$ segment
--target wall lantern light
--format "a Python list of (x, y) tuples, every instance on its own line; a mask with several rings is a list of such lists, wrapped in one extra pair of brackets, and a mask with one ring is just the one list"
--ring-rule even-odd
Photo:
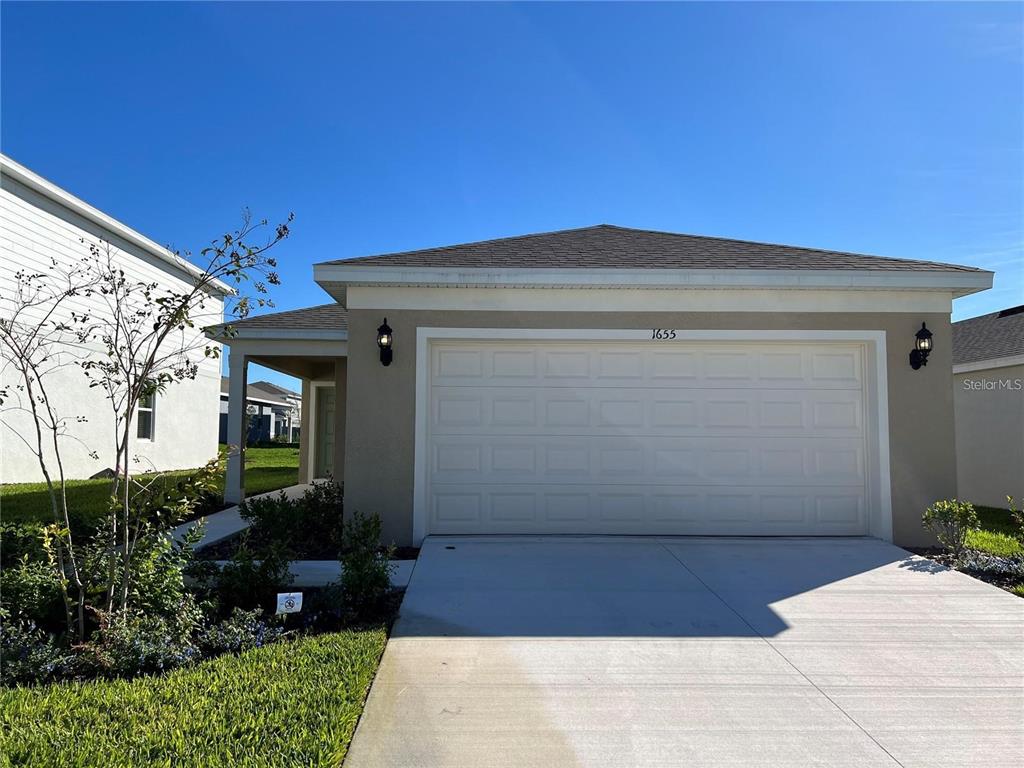
[(926, 365), (928, 357), (932, 349), (932, 338), (933, 334), (927, 329), (926, 325), (923, 321), (921, 328), (915, 335), (915, 348), (910, 354), (909, 359), (911, 368), (917, 370)]
[(377, 330), (377, 344), (380, 349), (380, 361), (383, 366), (388, 366), (392, 363), (393, 352), (392, 348), (393, 344), (393, 330), (387, 323), (386, 317), (384, 322)]

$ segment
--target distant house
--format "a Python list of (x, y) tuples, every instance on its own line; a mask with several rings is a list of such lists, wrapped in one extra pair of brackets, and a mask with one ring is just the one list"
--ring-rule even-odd
[[(295, 442), (299, 440), (301, 417), (301, 395), (297, 393), (266, 381), (260, 381), (247, 385), (246, 410), (248, 418), (247, 444), (281, 438), (287, 442)], [(219, 441), (227, 444), (230, 381), (228, 377), (221, 377)]]
[(1006, 507), (1006, 496), (1011, 495), (1020, 501), (1024, 496), (1024, 304), (953, 324), (953, 363), (958, 492), (959, 498), (987, 506)]
[[(112, 256), (129, 280), (155, 282), (167, 290), (188, 290), (201, 273), (194, 265), (7, 157), (0, 154), (0, 318), (7, 315), (17, 283), (16, 273), (23, 268), (45, 274), (54, 258), (59, 266), (68, 266), (88, 255), (90, 244), (107, 243), (114, 249)], [(200, 359), (196, 377), (173, 385), (141, 406), (133, 427), (130, 459), (139, 470), (170, 470), (197, 467), (218, 455), (214, 419), (218, 406), (219, 360)], [(69, 420), (62, 450), (63, 470), (69, 479), (86, 478), (113, 468), (115, 439), (110, 407), (100, 388), (92, 388), (79, 366), (70, 365), (47, 375), (58, 413)], [(13, 396), (0, 407), (0, 482), (32, 482), (44, 479), (31, 445), (35, 424), (17, 387), (19, 380), (11, 366), (0, 357), (0, 385), (12, 385)], [(230, 288), (218, 283), (203, 320), (217, 322), (223, 320), (223, 298)], [(99, 298), (79, 297), (73, 309), (99, 317), (109, 310)], [(105, 353), (99, 346), (91, 352)]]

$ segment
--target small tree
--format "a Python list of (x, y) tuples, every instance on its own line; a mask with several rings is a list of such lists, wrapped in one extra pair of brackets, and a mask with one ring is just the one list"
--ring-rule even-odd
[(924, 526), (933, 533), (942, 545), (953, 554), (956, 559), (960, 558), (965, 545), (967, 533), (979, 527), (979, 520), (974, 506), (968, 502), (962, 502), (955, 499), (937, 501), (924, 512), (922, 519)]
[[(15, 393), (25, 395), (17, 407), (30, 410), (37, 427), (33, 450), (50, 490), (55, 522), (54, 536), (57, 566), (78, 590), (77, 598), (68, 597), (69, 627), (77, 637), (83, 638), (87, 583), (75, 554), (78, 548), (67, 505), (61, 451), (69, 421), (82, 421), (83, 415), (63, 416), (57, 412), (46, 381), (59, 354), (62, 366), (73, 362), (87, 375), (91, 387), (101, 388), (108, 402), (115, 435), (110, 515), (96, 534), (93, 564), (102, 563), (102, 577), (92, 574), (102, 601), (91, 606), (109, 613), (130, 609), (141, 542), (173, 524), (190, 505), (165, 498), (156, 478), (133, 471), (132, 428), (140, 402), (177, 383), (197, 377), (200, 358), (219, 358), (219, 344), (209, 341), (196, 324), (213, 318), (211, 304), (224, 293), (224, 285), (234, 292), (227, 305), (227, 318), (245, 318), (254, 307), (272, 306), (267, 287), (280, 283), (270, 250), (288, 236), (292, 216), (265, 235), (267, 220), (255, 222), (246, 211), (241, 226), (202, 249), (192, 264), (190, 252), (173, 254), (192, 276), (180, 290), (170, 289), (162, 283), (132, 280), (118, 264), (115, 250), (106, 242), (88, 244), (88, 253), (70, 270), (64, 270), (55, 258), (48, 273), (18, 273), (14, 295), (2, 297), (4, 314), (0, 321), (0, 339), (16, 373)], [(71, 308), (68, 298), (85, 295), (102, 308), (83, 312)], [(208, 491), (208, 471), (199, 485)], [(71, 618), (71, 603), (77, 603), (77, 618)], [(0, 392), (6, 402), (12, 392)]]

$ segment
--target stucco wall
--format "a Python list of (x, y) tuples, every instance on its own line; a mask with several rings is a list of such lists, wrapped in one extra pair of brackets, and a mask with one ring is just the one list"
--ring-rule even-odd
[(985, 506), (1005, 507), (1008, 494), (1018, 500), (1024, 499), (1024, 364), (1008, 367), (975, 371), (954, 375), (954, 399), (956, 432), (958, 497)]
[[(185, 290), (189, 284), (184, 273), (4, 175), (0, 206), (0, 313), (7, 314), (16, 271), (28, 268), (46, 274), (51, 258), (66, 266), (88, 255), (90, 243), (106, 240), (115, 250), (113, 258), (130, 280), (156, 282), (168, 290)], [(200, 466), (216, 456), (219, 424), (220, 360), (203, 357), (201, 350), (196, 356), (199, 367), (197, 378), (170, 385), (165, 393), (157, 397), (154, 441), (134, 441), (131, 449), (135, 471), (180, 469)], [(67, 478), (85, 478), (112, 466), (114, 459), (114, 427), (110, 407), (100, 388), (91, 388), (80, 367), (70, 365), (46, 377), (58, 414), (68, 419), (68, 436), (62, 440), (62, 454)], [(0, 413), (0, 482), (30, 482), (43, 480), (36, 458), (23, 441), (35, 438), (32, 415), (17, 409), (18, 392), (14, 392)], [(63, 307), (96, 316), (106, 310), (100, 298), (81, 296), (67, 302)], [(203, 316), (197, 319), (197, 327), (222, 320), (223, 304), (219, 297), (209, 299)], [(15, 384), (18, 380), (14, 372), (0, 360), (0, 385)], [(103, 355), (102, 349), (76, 345), (75, 353)], [(74, 421), (79, 415), (88, 421)]]
[[(782, 329), (885, 330), (888, 351), (890, 448), (894, 541), (909, 545), (931, 543), (931, 538), (920, 526), (920, 514), (935, 499), (952, 497), (957, 493), (949, 314), (889, 313), (628, 313), (352, 310), (349, 314), (349, 338), (346, 455), (346, 508), (382, 515), (385, 537), (403, 546), (411, 543), (414, 469), (415, 345), (416, 327), (595, 328)], [(933, 332), (936, 344), (927, 367), (913, 372), (907, 361), (914, 334), (924, 320)], [(380, 366), (375, 331), (385, 314), (394, 331), (394, 362), (388, 367)]]

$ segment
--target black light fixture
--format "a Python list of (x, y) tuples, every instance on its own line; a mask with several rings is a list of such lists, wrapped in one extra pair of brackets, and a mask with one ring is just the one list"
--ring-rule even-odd
[(921, 327), (915, 335), (915, 347), (909, 357), (911, 369), (917, 370), (927, 365), (927, 360), (933, 346), (932, 339), (933, 334), (927, 329), (926, 325), (923, 321)]
[(377, 330), (377, 344), (380, 349), (380, 361), (382, 365), (387, 366), (391, 364), (393, 355), (392, 344), (393, 346), (393, 329), (387, 324), (387, 320), (385, 316), (383, 324)]

